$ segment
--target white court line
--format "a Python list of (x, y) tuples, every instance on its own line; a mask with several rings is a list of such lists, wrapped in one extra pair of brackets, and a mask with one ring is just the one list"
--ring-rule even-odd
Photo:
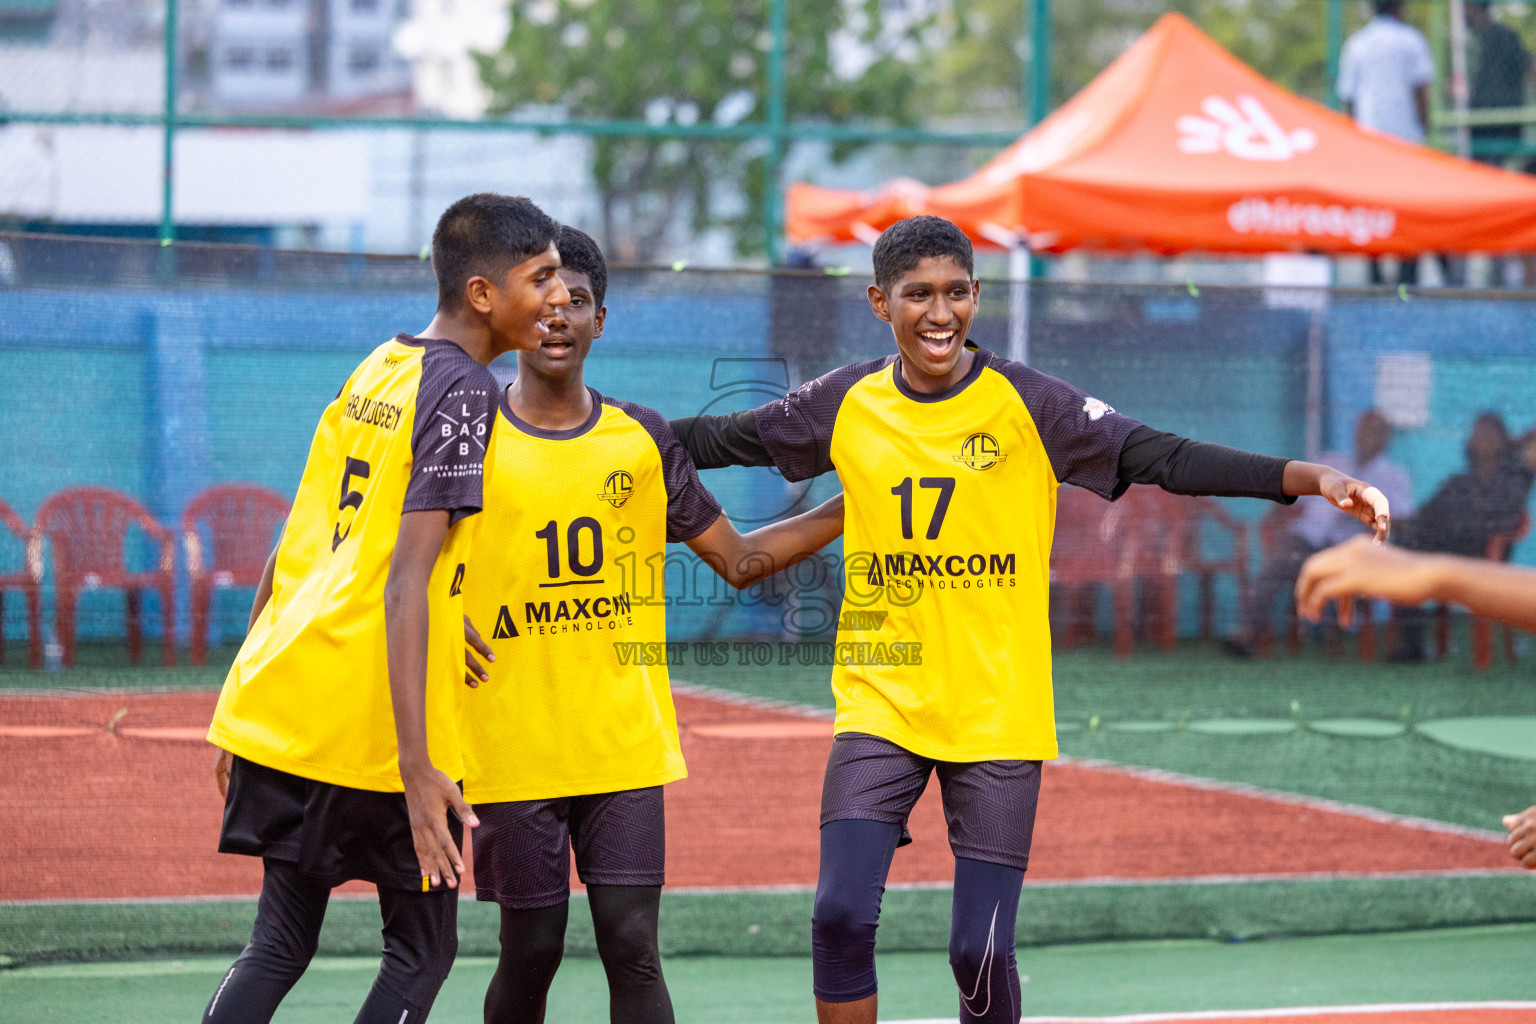
[[(1519, 876), (1522, 870), (1517, 867), (1509, 869), (1450, 869), (1439, 871), (1395, 872), (1368, 874), (1350, 873), (1242, 874), (1141, 878), (1105, 876), (1081, 879), (1025, 880), (1024, 891), (1061, 888), (1187, 886), (1216, 886), (1271, 882), (1381, 881), (1502, 877)], [(11, 907), (119, 905), (165, 905), (211, 903), (255, 903), (258, 894), (225, 894), (145, 897), (97, 897), (0, 900), (0, 909)], [(668, 895), (765, 895), (814, 893), (816, 886), (809, 882), (764, 885), (730, 886), (665, 886)], [(947, 881), (888, 883), (887, 891), (949, 891), (953, 885)], [(360, 901), (377, 899), (373, 893), (333, 892), (332, 901)], [(585, 890), (572, 890), (572, 899), (586, 898)], [(460, 894), (462, 899), (472, 899), (474, 891), (466, 888)]]
[[(1458, 825), (1409, 815), (1399, 815), (1362, 805), (1286, 792), (1242, 783), (1227, 782), (1160, 769), (1138, 767), (1105, 760), (1072, 757), (1063, 754), (1056, 763), (1207, 791), (1254, 797), (1288, 805), (1364, 819), (1372, 822), (1504, 844), (1508, 837), (1504, 832)], [(711, 686), (675, 681), (671, 684), (676, 692), (738, 706), (770, 710), (828, 721), (836, 716), (832, 710), (798, 703), (749, 696)]]
[[(1154, 1013), (1088, 1017), (1056, 1016), (1023, 1016), (1021, 1024), (1159, 1024), (1165, 1022), (1234, 1019), (1269, 1019), (1334, 1015), (1461, 1011), (1536, 1010), (1536, 1001), (1484, 1001), (1480, 1002), (1442, 1002), (1295, 1007), (1286, 1008)], [(887, 1024), (956, 1024), (956, 1019), (947, 1017), (892, 1021)]]

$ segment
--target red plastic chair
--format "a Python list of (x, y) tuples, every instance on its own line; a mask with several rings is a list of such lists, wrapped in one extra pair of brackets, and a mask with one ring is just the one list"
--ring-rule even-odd
[(1057, 584), (1065, 609), (1062, 636), (1065, 647), (1093, 638), (1094, 596), (1097, 586), (1109, 586), (1114, 600), (1115, 646), (1117, 657), (1129, 657), (1134, 650), (1137, 581), (1142, 581), (1142, 616), (1157, 618), (1156, 636), (1160, 647), (1170, 649), (1176, 640), (1177, 580), (1183, 569), (1183, 546), (1189, 505), (1185, 500), (1153, 488), (1135, 488), (1113, 505), (1082, 489), (1063, 486), (1058, 493), (1057, 521), (1052, 554), (1052, 581)]
[(1195, 503), (1189, 498), (1171, 494), (1156, 487), (1132, 486), (1118, 503), (1125, 506), (1124, 531), (1132, 560), (1134, 578), (1140, 581), (1139, 625), (1146, 627), (1150, 619), (1156, 628), (1147, 630), (1163, 650), (1172, 650), (1177, 642), (1178, 580), (1188, 567), (1189, 536), (1194, 528)]
[[(1193, 498), (1193, 509), (1187, 520), (1183, 560), (1184, 570), (1197, 576), (1200, 584), (1200, 635), (1202, 639), (1211, 640), (1215, 630), (1214, 579), (1221, 574), (1230, 574), (1234, 577), (1240, 601), (1247, 592), (1249, 557), (1249, 533), (1247, 525), (1233, 516), (1216, 501), (1207, 497)], [(1206, 558), (1202, 552), (1202, 532), (1207, 522), (1231, 534), (1233, 539), (1232, 554), (1225, 558)]]
[[(165, 665), (175, 665), (174, 565), (175, 543), (171, 532), (162, 527), (140, 504), (122, 493), (103, 487), (80, 487), (62, 491), (47, 499), (38, 514), (37, 532), (51, 543), (55, 577), (55, 614), (66, 667), (74, 664), (77, 601), (82, 590), (115, 589), (124, 590), (129, 656), (134, 665), (142, 660), (141, 594), (146, 588), (159, 591)], [(159, 549), (157, 567), (146, 572), (131, 572), (125, 566), (125, 544), (129, 528), (136, 524)]]
[[(1494, 621), (1475, 615), (1472, 619), (1472, 651), (1474, 668), (1485, 670), (1492, 666)], [(1489, 539), (1484, 557), (1493, 562), (1508, 562), (1514, 548), (1531, 530), (1531, 517), (1528, 512), (1522, 514), (1521, 521), (1513, 532), (1495, 535)], [(1450, 613), (1449, 607), (1443, 604), (1437, 608), (1436, 653), (1438, 661), (1445, 658), (1449, 647)], [(1503, 651), (1508, 664), (1516, 664), (1513, 629), (1506, 625), (1503, 629)]]
[(234, 484), (211, 487), (195, 497), (182, 513), (181, 530), (191, 593), (191, 662), (199, 666), (205, 664), (213, 593), (216, 589), (259, 586), (275, 533), (290, 511), (289, 501), (273, 491), (253, 485)]
[[(4, 623), (4, 598), (7, 590), (22, 590), (27, 607), (29, 662), (33, 669), (42, 668), (42, 656), (40, 582), (42, 573), (41, 554), (41, 539), (4, 501), (0, 499), (0, 523), (25, 545), (25, 557), (22, 571), (15, 573), (0, 573), (0, 623)], [(4, 653), (3, 637), (0, 637), (0, 663), (3, 663)]]
[[(1276, 506), (1260, 524), (1261, 549), (1267, 562), (1277, 556), (1278, 546), (1287, 536), (1295, 519), (1300, 516), (1302, 509), (1300, 505)], [(1358, 630), (1358, 656), (1361, 661), (1375, 661), (1377, 652), (1377, 632), (1374, 601), (1363, 601), (1358, 604), (1355, 618)], [(1301, 625), (1294, 600), (1287, 596), (1284, 603), (1288, 654), (1299, 655), (1303, 647)], [(1260, 656), (1268, 659), (1273, 653), (1274, 641), (1272, 625), (1267, 617), (1260, 628), (1257, 645)]]

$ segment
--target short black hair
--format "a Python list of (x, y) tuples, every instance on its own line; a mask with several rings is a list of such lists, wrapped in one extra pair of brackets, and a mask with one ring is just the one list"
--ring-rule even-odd
[(563, 267), (585, 275), (590, 283), (595, 305), (601, 308), (605, 298), (607, 283), (607, 268), (605, 259), (600, 248), (593, 238), (584, 232), (568, 225), (562, 225), (555, 242), (561, 257)]
[(442, 214), (433, 233), (431, 249), (432, 263), (438, 283), (438, 308), (450, 313), (458, 311), (467, 281), (476, 275), (500, 282), (510, 268), (547, 250), (554, 241), (560, 226), (527, 198), (491, 193), (474, 193), (455, 202)]
[(904, 274), (913, 269), (925, 258), (949, 257), (964, 266), (968, 275), (974, 276), (974, 256), (971, 241), (954, 223), (936, 216), (917, 216), (897, 222), (881, 234), (874, 247), (873, 259), (876, 284), (883, 290), (887, 290)]

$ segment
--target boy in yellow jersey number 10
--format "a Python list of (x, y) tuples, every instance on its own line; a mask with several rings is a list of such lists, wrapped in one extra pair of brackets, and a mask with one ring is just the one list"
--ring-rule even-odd
[(842, 496), (800, 515), (741, 537), (706, 489), (664, 418), (647, 408), (600, 394), (584, 383), (583, 363), (604, 326), (607, 267), (597, 244), (582, 232), (565, 226), (559, 233), (560, 275), (571, 296), (536, 349), (518, 352), (518, 376), (502, 395), (490, 453), (481, 538), (465, 579), (465, 608), (493, 659), (470, 667), (486, 684), (468, 692), (462, 706), (466, 759), (465, 793), (482, 821), (473, 838), (476, 898), (501, 906), (500, 960), (484, 1001), (487, 1024), (535, 1024), (544, 1020), (546, 994), (561, 959), (568, 914), (571, 850), (587, 892), (596, 941), (609, 981), (611, 1019), (617, 1024), (670, 1024), (674, 1014), (658, 961), (657, 920), (665, 857), (663, 785), (686, 776), (666, 667), (638, 655), (665, 645), (665, 601), (635, 579), (661, 560), (669, 541), (685, 543), (733, 586), (744, 587), (817, 551), (842, 532)]
[[(732, 464), (776, 465), (791, 482), (836, 469), (846, 497), (844, 624), (862, 622), (847, 610), (883, 611), (881, 641), (922, 643), (922, 664), (838, 664), (832, 673), (838, 718), (823, 790), (820, 869), (812, 926), (814, 990), (821, 1024), (871, 1024), (877, 1019), (874, 938), (886, 876), (908, 814), (933, 773), (938, 775), (956, 865), (950, 950), (963, 1024), (1017, 1024), (1022, 1009), (1013, 946), (1019, 896), (1031, 842), (1042, 761), (1056, 757), (1047, 597), (1058, 484), (1076, 484), (1112, 501), (1133, 483), (1153, 483), (1175, 493), (1260, 497), (1278, 501), (1319, 493), (1386, 536), (1388, 504), (1377, 489), (1324, 466), (1255, 455), (1154, 431), (1060, 380), (978, 349), (967, 339), (979, 297), (970, 241), (954, 224), (921, 216), (892, 225), (874, 247), (873, 312), (891, 326), (899, 354), (835, 370), (754, 411), (673, 423), (699, 469)], [(857, 632), (840, 628), (838, 640), (856, 649)]]
[(556, 224), (526, 199), (479, 193), (446, 210), (434, 232), (431, 255), (439, 289), (437, 315), (419, 337), (401, 336), (380, 346), (360, 364), (321, 416), (292, 510), (255, 600), (248, 634), (225, 683), (207, 737), (219, 748), (218, 777), (226, 798), (220, 850), (263, 857), (264, 881), (251, 940), (212, 995), (203, 1018), (207, 1024), (265, 1023), (310, 963), (333, 886), (354, 878), (376, 883), (383, 920), (382, 968), (356, 1020), (360, 1024), (417, 1024), (425, 1019), (454, 959), (463, 824), (478, 824), (457, 786), (464, 775), (458, 721), (464, 633), (462, 586), (482, 498), (483, 466), (495, 419), (497, 384), (485, 365), (501, 353), (535, 347), (569, 296), (557, 273)]

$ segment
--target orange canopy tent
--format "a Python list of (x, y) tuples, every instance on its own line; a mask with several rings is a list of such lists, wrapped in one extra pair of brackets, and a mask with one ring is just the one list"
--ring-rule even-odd
[(935, 188), (901, 178), (869, 193), (796, 185), (788, 194), (788, 234), (794, 241), (870, 241), (896, 220), (921, 213), (956, 221), (974, 240), (1006, 247), (1026, 244), (1033, 250), (1155, 251), (1384, 253), (1536, 251), (1536, 178), (1482, 166), (1359, 128), (1347, 118), (1273, 84), (1231, 55), (1179, 14), (1167, 14), (1076, 96), (969, 178)]

